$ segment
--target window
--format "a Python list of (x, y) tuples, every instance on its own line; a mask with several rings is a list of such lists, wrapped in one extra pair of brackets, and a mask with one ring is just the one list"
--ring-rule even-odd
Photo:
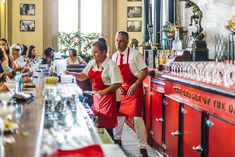
[[(80, 0), (81, 2), (80, 7), (79, 4), (79, 0), (59, 0), (59, 32), (65, 32), (69, 33), (70, 32), (75, 32), (79, 30), (79, 22), (80, 24), (80, 31), (84, 33), (90, 33), (92, 32), (101, 33), (101, 14), (102, 14), (101, 10), (101, 6), (102, 0)], [(77, 17), (79, 16), (79, 11), (81, 16), (82, 17)]]
[(101, 33), (101, 13), (102, 15), (101, 8), (102, 0), (81, 0), (81, 32), (85, 33), (92, 32)]
[(68, 32), (66, 33), (72, 32), (76, 32), (78, 29), (78, 0), (59, 0), (59, 32)]

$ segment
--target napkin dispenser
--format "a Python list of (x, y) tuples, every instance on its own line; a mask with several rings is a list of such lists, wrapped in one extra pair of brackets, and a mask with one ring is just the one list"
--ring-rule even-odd
[(14, 97), (18, 100), (27, 101), (33, 98), (33, 95), (28, 93), (18, 92), (16, 93), (15, 93)]
[(60, 77), (61, 81), (61, 83), (76, 83), (76, 78), (74, 76), (68, 75), (61, 75), (61, 79)]

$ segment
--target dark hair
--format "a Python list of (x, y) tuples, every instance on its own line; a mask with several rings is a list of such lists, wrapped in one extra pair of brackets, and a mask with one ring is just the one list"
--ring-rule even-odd
[(72, 52), (73, 56), (75, 56), (76, 58), (77, 54), (77, 50), (73, 48), (71, 48), (70, 51)]
[(55, 49), (51, 47), (49, 47), (44, 50), (44, 54), (46, 57), (50, 57), (50, 55), (52, 51), (55, 52)]
[(6, 54), (9, 55), (10, 55), (10, 46), (8, 40), (4, 38), (0, 38), (0, 41), (4, 41), (7, 45), (8, 49), (6, 50)]
[(129, 39), (129, 34), (125, 31), (120, 31), (115, 34), (117, 35), (121, 35), (125, 36), (128, 41)]
[(107, 52), (107, 46), (105, 38), (98, 38), (98, 40), (93, 43), (92, 46), (96, 46), (100, 49), (99, 50)]
[(28, 51), (28, 57), (29, 59), (33, 59), (32, 56), (33, 58), (32, 50), (36, 47), (34, 45), (30, 45)]
[(23, 44), (22, 47), (23, 47), (21, 55), (26, 55), (27, 53), (28, 47), (27, 46)]
[(3, 52), (1, 48), (0, 50), (0, 60), (2, 63), (3, 59)]
[(4, 38), (0, 38), (0, 41), (4, 41), (7, 45), (8, 50), (7, 48), (6, 52), (8, 59), (8, 65), (11, 69), (12, 67), (12, 61), (9, 56), (10, 54), (10, 46), (8, 40)]

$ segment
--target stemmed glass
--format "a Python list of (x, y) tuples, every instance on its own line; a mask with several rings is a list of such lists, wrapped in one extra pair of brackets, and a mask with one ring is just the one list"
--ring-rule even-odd
[(4, 148), (4, 122), (2, 118), (0, 116), (0, 139), (1, 137), (0, 142), (0, 155), (1, 157), (4, 156), (4, 151), (5, 153)]
[(23, 113), (23, 105), (21, 104), (17, 104), (15, 107), (15, 115), (16, 121), (20, 126), (21, 118), (21, 117)]
[(4, 82), (4, 85), (8, 88), (11, 95), (14, 95), (15, 93), (16, 85), (16, 81), (14, 80), (9, 80), (11, 79), (7, 80), (7, 82)]
[[(12, 94), (9, 92), (5, 93), (0, 93), (0, 98), (2, 105), (0, 107), (0, 118), (3, 122), (3, 126), (1, 128), (1, 132), (2, 136), (5, 128), (4, 127), (4, 121), (6, 121), (12, 114), (14, 110), (15, 109), (11, 106), (9, 106), (7, 105), (9, 101), (12, 97)], [(11, 143), (14, 143), (15, 141), (14, 137), (9, 135), (10, 136), (4, 136), (3, 140), (2, 138), (3, 142)]]

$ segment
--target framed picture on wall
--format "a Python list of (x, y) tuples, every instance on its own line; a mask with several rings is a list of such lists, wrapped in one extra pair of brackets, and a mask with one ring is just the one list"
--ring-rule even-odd
[(20, 20), (20, 31), (25, 32), (31, 32), (35, 31), (35, 20)]
[(127, 20), (127, 31), (130, 32), (141, 32), (142, 26), (142, 21), (140, 20)]
[(130, 18), (141, 18), (142, 16), (142, 7), (140, 6), (129, 6), (131, 7), (127, 7), (127, 17)]
[(20, 15), (25, 15), (34, 16), (35, 14), (35, 4), (20, 4)]
[(129, 2), (141, 2), (143, 0), (126, 0)]

